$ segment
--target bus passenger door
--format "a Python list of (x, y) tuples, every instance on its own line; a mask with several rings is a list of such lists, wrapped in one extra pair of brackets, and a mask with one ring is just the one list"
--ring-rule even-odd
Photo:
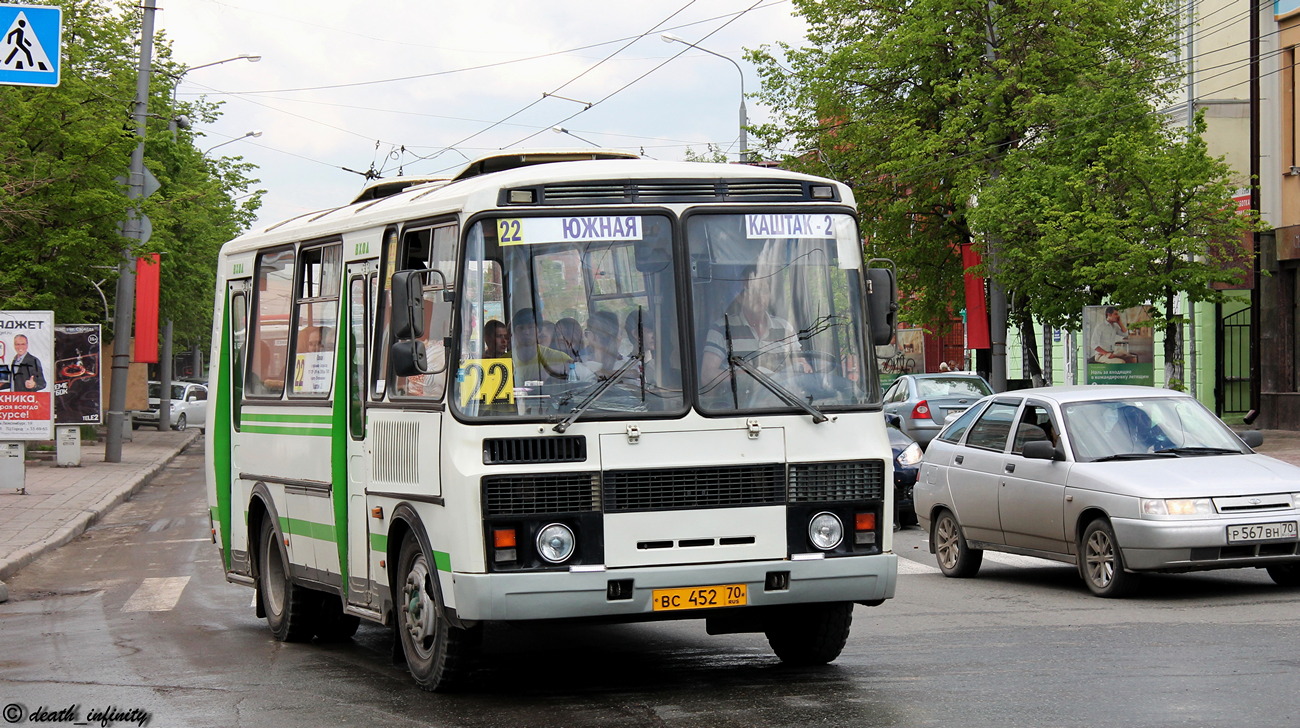
[(369, 571), (370, 557), (370, 515), (366, 510), (366, 491), (369, 469), (369, 460), (367, 452), (365, 412), (367, 345), (371, 328), (370, 290), (373, 286), (375, 263), (369, 262), (349, 264), (346, 301), (347, 323), (346, 356), (347, 483), (348, 503), (347, 507), (348, 603), (363, 606), (374, 604), (376, 593)]
[(229, 281), (221, 326), (221, 345), (213, 364), (216, 380), (213, 384), (219, 396), (210, 405), (211, 415), (206, 427), (211, 430), (211, 450), (206, 455), (212, 463), (214, 493), (210, 496), (215, 524), (219, 532), (226, 570), (251, 576), (249, 540), (245, 520), (238, 516), (246, 510), (248, 494), (238, 485), (239, 461), (237, 434), (244, 389), (243, 380), (247, 354), (250, 293), (251, 286), (248, 279)]

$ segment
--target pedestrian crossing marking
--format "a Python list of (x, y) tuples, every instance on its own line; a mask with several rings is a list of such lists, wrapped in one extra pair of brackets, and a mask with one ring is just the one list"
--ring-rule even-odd
[(0, 38), (0, 84), (58, 87), (60, 72), (61, 9), (57, 7), (0, 4), (0, 29), (4, 30)]
[(149, 612), (169, 611), (175, 607), (190, 578), (189, 576), (176, 577), (145, 578), (142, 583), (122, 607), (123, 612)]

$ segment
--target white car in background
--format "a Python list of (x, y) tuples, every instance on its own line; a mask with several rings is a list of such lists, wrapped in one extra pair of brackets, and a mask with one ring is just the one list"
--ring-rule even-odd
[(1008, 552), (1076, 564), (1088, 588), (1099, 597), (1120, 597), (1132, 591), (1141, 572), (1179, 572), (1246, 567), (1264, 568), (1279, 586), (1300, 587), (1300, 467), (1252, 451), (1263, 439), (1257, 431), (1238, 435), (1191, 396), (1174, 390), (1129, 386), (1044, 387), (990, 395), (953, 420), (929, 443), (913, 493), (915, 510), (945, 576), (975, 577), (985, 550)]
[[(170, 413), (169, 421), (172, 428), (181, 432), (191, 426), (198, 426), (202, 428), (206, 423), (207, 397), (207, 388), (203, 383), (178, 381), (171, 384)], [(150, 381), (148, 385), (148, 410), (135, 412), (132, 416), (132, 422), (134, 429), (146, 425), (158, 426), (160, 396), (162, 387), (160, 382)]]

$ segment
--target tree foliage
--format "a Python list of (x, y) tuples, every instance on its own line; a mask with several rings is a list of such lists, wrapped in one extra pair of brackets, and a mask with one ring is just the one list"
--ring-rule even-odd
[(871, 254), (896, 260), (902, 280), (904, 319), (939, 328), (962, 306), (962, 265), (957, 246), (968, 241), (996, 258), (989, 272), (1014, 295), (1018, 315), (1076, 329), (1083, 304), (1163, 302), (1172, 291), (1195, 291), (1194, 298), (1213, 296), (1205, 284), (1223, 278), (1224, 241), (1236, 238), (1250, 224), (1232, 213), (1227, 167), (1208, 156), (1198, 133), (1169, 132), (1156, 110), (1180, 84), (1178, 3), (1161, 0), (924, 0), (901, 4), (888, 0), (795, 0), (796, 9), (809, 23), (808, 46), (751, 51), (763, 79), (762, 99), (774, 109), (773, 122), (756, 130), (770, 156), (784, 156), (792, 166), (846, 180), (855, 190)]
[[(0, 245), (6, 263), (0, 267), (0, 309), (54, 310), (56, 322), (103, 323), (111, 330), (117, 271), (130, 243), (118, 229), (130, 206), (124, 181), (136, 141), (132, 113), (139, 59), (141, 12), (133, 3), (95, 0), (62, 0), (64, 38), (61, 83), (57, 88), (0, 86)], [(191, 131), (170, 128), (172, 120), (183, 113), (197, 120), (213, 120), (219, 110), (209, 103), (175, 104), (172, 93), (181, 68), (172, 63), (166, 38), (158, 38), (148, 109), (145, 164), (162, 186), (140, 206), (152, 223), (152, 237), (135, 254), (163, 253), (161, 318), (173, 320), (179, 346), (205, 346), (211, 327), (217, 249), (250, 223), (261, 193), (236, 201), (256, 180), (250, 178), (251, 166), (234, 159), (207, 160), (195, 146)]]

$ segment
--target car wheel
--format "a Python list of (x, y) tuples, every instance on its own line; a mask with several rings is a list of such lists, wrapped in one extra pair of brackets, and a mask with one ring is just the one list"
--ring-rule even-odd
[(960, 527), (955, 516), (950, 511), (942, 510), (936, 519), (933, 528), (932, 541), (939, 567), (945, 576), (956, 578), (968, 578), (976, 576), (982, 563), (983, 551), (969, 546), (961, 535)]
[(281, 540), (269, 517), (262, 520), (261, 526), (258, 583), (262, 601), (268, 624), (276, 640), (286, 642), (298, 642), (309, 641), (316, 632), (315, 618), (319, 608), (320, 594), (292, 583), (280, 545)]
[(1138, 575), (1124, 571), (1123, 556), (1112, 527), (1106, 519), (1099, 518), (1092, 521), (1086, 528), (1082, 536), (1079, 550), (1080, 556), (1080, 571), (1085, 583), (1095, 596), (1110, 598), (1117, 598), (1129, 595), (1137, 585)]
[(416, 538), (408, 534), (403, 543), (398, 563), (396, 627), (408, 667), (418, 686), (427, 691), (443, 691), (452, 689), (463, 683), (469, 672), (471, 660), (481, 635), (480, 629), (468, 630), (452, 626), (442, 611), (434, 592), (433, 580), (437, 577)]
[(187, 420), (186, 415), (183, 413), (178, 416), (178, 418), (173, 426), (176, 431), (182, 431), (186, 430), (187, 424)]
[(1276, 584), (1283, 587), (1300, 587), (1300, 564), (1294, 563), (1280, 564), (1267, 567), (1267, 572)]
[(765, 634), (773, 651), (783, 663), (794, 666), (814, 666), (829, 663), (838, 657), (847, 641), (851, 626), (853, 603), (832, 603), (793, 606), (775, 611), (769, 616)]

